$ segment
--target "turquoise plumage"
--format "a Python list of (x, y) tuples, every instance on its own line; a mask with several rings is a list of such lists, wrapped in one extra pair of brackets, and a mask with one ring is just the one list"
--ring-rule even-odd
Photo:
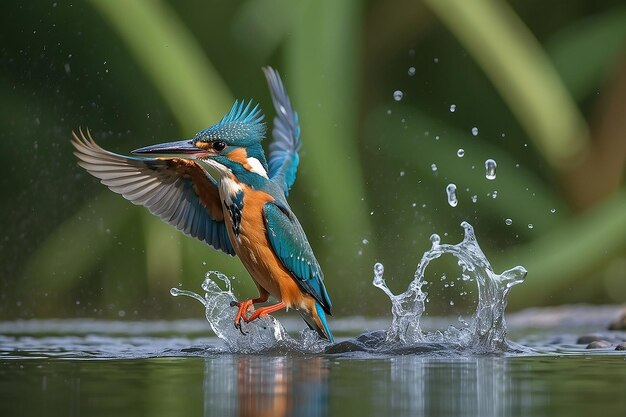
[[(108, 152), (97, 145), (89, 134), (74, 135), (74, 144), (80, 165), (110, 188), (135, 204), (143, 205), (156, 215), (185, 233), (229, 254), (239, 256), (259, 289), (259, 297), (241, 301), (234, 325), (241, 329), (241, 320), (247, 322), (286, 307), (297, 309), (308, 325), (329, 341), (334, 341), (325, 316), (331, 314), (331, 302), (323, 282), (323, 273), (301, 226), (285, 199), (295, 180), (299, 162), (300, 136), (299, 122), (279, 75), (272, 68), (264, 68), (276, 112), (268, 164), (261, 143), (265, 133), (265, 125), (259, 107), (250, 101), (236, 101), (226, 115), (216, 124), (199, 132), (191, 139), (149, 146), (132, 152), (141, 155), (162, 155), (158, 157), (128, 157)], [(249, 310), (255, 304), (265, 302), (271, 294), (278, 300), (277, 304), (259, 308), (249, 315)]]

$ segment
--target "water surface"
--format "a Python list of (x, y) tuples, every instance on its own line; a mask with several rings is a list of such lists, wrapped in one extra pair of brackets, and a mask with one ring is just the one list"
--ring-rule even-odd
[[(444, 348), (402, 355), (365, 352), (334, 354), (310, 354), (293, 351), (258, 354), (230, 354), (218, 338), (208, 336), (207, 323), (199, 320), (168, 322), (105, 322), (85, 320), (49, 320), (0, 323), (0, 416), (258, 416), (453, 416), (457, 415), (504, 416), (508, 415), (551, 416), (626, 415), (626, 355), (611, 349), (590, 351), (575, 343), (577, 335), (599, 327), (595, 323), (602, 315), (573, 310), (572, 316), (588, 317), (593, 322), (577, 321), (588, 328), (527, 329), (518, 324), (529, 320), (529, 313), (510, 316), (513, 337), (533, 349), (525, 353), (477, 354)], [(380, 321), (351, 318), (336, 321), (338, 339), (344, 341), (358, 328), (384, 328)], [(297, 320), (280, 320), (290, 332), (299, 328), (301, 323)], [(605, 337), (617, 340), (626, 336), (619, 332), (605, 332)]]

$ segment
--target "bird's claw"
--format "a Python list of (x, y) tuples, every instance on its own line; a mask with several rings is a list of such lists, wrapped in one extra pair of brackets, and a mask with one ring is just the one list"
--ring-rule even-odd
[(235, 322), (235, 328), (239, 330), (242, 335), (247, 335), (248, 333), (243, 331), (241, 323), (241, 318), (240, 320)]
[(243, 335), (247, 335), (247, 333), (243, 331), (241, 323), (242, 320), (247, 323), (249, 321), (246, 315), (248, 310), (253, 304), (252, 300), (246, 300), (242, 302), (231, 301), (230, 306), (233, 307), (239, 307), (238, 311), (235, 317), (234, 324), (235, 328), (239, 330)]

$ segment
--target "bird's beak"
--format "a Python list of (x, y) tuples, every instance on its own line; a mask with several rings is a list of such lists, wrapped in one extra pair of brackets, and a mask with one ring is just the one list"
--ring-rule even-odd
[(206, 150), (196, 147), (193, 139), (186, 139), (184, 140), (159, 144), (158, 144), (140, 148), (132, 151), (133, 154), (152, 154), (171, 155), (180, 154), (184, 155), (207, 154)]

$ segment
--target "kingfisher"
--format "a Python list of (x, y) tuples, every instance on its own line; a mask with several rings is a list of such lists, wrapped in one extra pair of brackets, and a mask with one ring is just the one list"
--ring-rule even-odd
[[(73, 133), (72, 141), (80, 165), (109, 188), (134, 204), (145, 206), (150, 212), (188, 235), (232, 256), (238, 256), (258, 288), (260, 296), (233, 303), (238, 309), (233, 322), (241, 332), (241, 321), (249, 322), (285, 308), (297, 310), (310, 328), (314, 329), (323, 338), (333, 343), (333, 336), (327, 324), (326, 314), (331, 315), (331, 302), (323, 281), (323, 273), (302, 227), (287, 201), (289, 191), (295, 181), (301, 145), (298, 115), (293, 109), (279, 73), (270, 66), (263, 69), (276, 113), (268, 161), (261, 144), (266, 129), (259, 106), (251, 101), (235, 101), (230, 110), (219, 122), (197, 133), (193, 138), (142, 147), (131, 152), (134, 156), (125, 156), (110, 152), (97, 145), (89, 131)], [(255, 309), (255, 304), (267, 302), (271, 295), (278, 303)]]

